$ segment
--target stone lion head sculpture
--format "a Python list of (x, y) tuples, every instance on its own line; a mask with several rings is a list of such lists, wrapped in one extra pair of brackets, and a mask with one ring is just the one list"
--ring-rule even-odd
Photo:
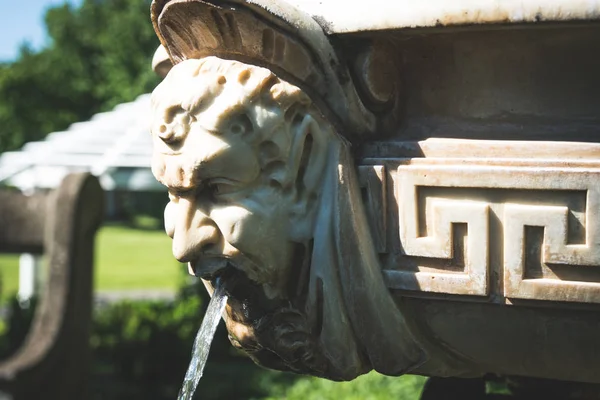
[(203, 55), (178, 61), (152, 95), (154, 152), (152, 170), (156, 178), (169, 189), (170, 201), (165, 210), (165, 227), (173, 242), (173, 256), (189, 265), (190, 273), (202, 278), (210, 293), (217, 277), (225, 282), (229, 297), (224, 317), (232, 344), (266, 367), (314, 375), (336, 380), (349, 380), (372, 369), (391, 375), (399, 375), (421, 364), (425, 356), (412, 337), (384, 282), (365, 216), (349, 142), (341, 136), (332, 120), (304, 89), (284, 79), (270, 69), (226, 57)]

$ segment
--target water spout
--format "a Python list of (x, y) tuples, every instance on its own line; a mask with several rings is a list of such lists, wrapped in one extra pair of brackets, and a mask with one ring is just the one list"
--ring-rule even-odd
[(227, 303), (228, 296), (225, 292), (225, 286), (220, 278), (215, 279), (214, 292), (208, 306), (207, 310), (200, 328), (195, 339), (192, 353), (192, 357), (181, 388), (178, 396), (178, 400), (191, 400), (201, 377), (206, 363), (212, 341), (223, 312)]

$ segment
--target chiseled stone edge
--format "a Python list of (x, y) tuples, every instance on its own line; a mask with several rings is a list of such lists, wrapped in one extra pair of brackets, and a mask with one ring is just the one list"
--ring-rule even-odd
[(453, 1), (443, 0), (426, 0), (422, 1), (404, 0), (375, 0), (367, 2), (355, 0), (345, 1), (342, 7), (337, 1), (308, 0), (285, 0), (289, 3), (317, 19), (328, 34), (336, 34), (380, 30), (489, 24), (504, 24), (600, 20), (600, 1), (596, 0), (460, 0)]

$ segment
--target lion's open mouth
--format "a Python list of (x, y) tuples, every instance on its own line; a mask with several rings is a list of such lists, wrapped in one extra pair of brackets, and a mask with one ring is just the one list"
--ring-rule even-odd
[(237, 348), (246, 352), (255, 362), (266, 367), (303, 373), (315, 373), (320, 376), (325, 376), (328, 362), (320, 352), (318, 345), (314, 340), (311, 330), (305, 315), (287, 299), (283, 298), (270, 299), (265, 293), (262, 285), (253, 280), (232, 260), (221, 258), (222, 259), (204, 260), (193, 264), (201, 268), (200, 278), (214, 288), (218, 279), (228, 298), (225, 310), (225, 319), (231, 343)]
[(236, 261), (222, 257), (214, 257), (198, 260), (190, 264), (190, 268), (193, 272), (195, 276), (199, 277), (210, 283), (214, 288), (216, 279), (220, 279), (229, 298), (227, 312), (230, 318), (234, 321), (249, 326), (255, 324), (258, 320), (282, 306), (281, 301), (274, 299), (270, 299), (266, 296), (262, 285), (248, 277), (239, 264)]
[(248, 277), (244, 272), (230, 264), (229, 263), (219, 276), (225, 286), (225, 290), (229, 297), (228, 306), (228, 314), (234, 321), (249, 325), (255, 324), (257, 321), (281, 306), (281, 301), (268, 298), (265, 294), (262, 286)]

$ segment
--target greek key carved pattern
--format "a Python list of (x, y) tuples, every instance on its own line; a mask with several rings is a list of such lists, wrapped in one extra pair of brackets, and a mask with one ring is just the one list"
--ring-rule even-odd
[[(461, 223), (466, 223), (468, 232), (480, 232), (480, 234), (469, 234), (467, 240), (467, 253), (465, 257), (465, 273), (414, 272), (414, 278), (420, 290), (430, 292), (437, 292), (457, 294), (484, 295), (488, 294), (488, 205), (480, 202), (464, 202), (451, 200), (433, 201), (429, 219), (430, 223), (430, 234), (426, 236), (419, 236), (417, 202), (411, 202), (401, 209), (400, 218), (407, 223), (401, 224), (400, 235), (403, 248), (406, 255), (431, 258), (439, 258), (450, 259), (454, 258), (453, 247), (452, 224)], [(412, 272), (399, 272), (404, 275)], [(411, 198), (416, 198), (415, 192)]]
[[(600, 282), (571, 281), (558, 279), (536, 278), (527, 278), (526, 253), (528, 246), (525, 236), (525, 226), (538, 226), (544, 228), (543, 243), (541, 251), (541, 256), (543, 264), (562, 264), (572, 266), (584, 266), (589, 269), (598, 268), (600, 263), (600, 248), (596, 210), (590, 210), (588, 204), (588, 217), (592, 217), (588, 224), (586, 244), (568, 244), (568, 207), (561, 207), (518, 205), (510, 204), (505, 207), (504, 221), (504, 241), (505, 245), (504, 258), (504, 293), (506, 297), (544, 300), (567, 301), (600, 302)], [(593, 202), (597, 201), (598, 191), (594, 188), (588, 191), (588, 201), (594, 196)], [(578, 277), (585, 279), (585, 272)]]
[[(392, 171), (391, 183), (398, 208), (400, 249), (404, 256), (415, 257), (420, 266), (417, 270), (384, 263), (384, 273), (390, 288), (423, 293), (438, 293), (485, 296), (492, 294), (507, 298), (600, 303), (600, 220), (600, 169), (593, 165), (572, 167), (556, 162), (514, 163), (478, 161), (469, 164), (448, 160), (428, 160), (388, 159), (379, 161)], [(429, 260), (453, 259), (454, 238), (453, 227), (457, 224), (466, 224), (467, 232), (465, 242), (464, 271), (436, 269), (428, 268)], [(580, 196), (583, 210), (569, 209), (569, 196)], [(572, 238), (573, 213), (577, 214), (576, 222), (581, 225), (581, 239)], [(499, 221), (500, 230), (491, 237), (489, 224), (492, 216)], [(490, 252), (497, 255), (498, 274), (491, 274)], [(529, 229), (539, 229), (539, 237), (534, 240), (528, 236)], [(544, 194), (557, 195), (559, 199), (545, 204)], [(420, 193), (432, 188), (438, 191), (431, 198)], [(532, 193), (536, 196), (536, 202), (525, 196)], [(447, 198), (441, 197), (440, 193), (449, 193)]]

